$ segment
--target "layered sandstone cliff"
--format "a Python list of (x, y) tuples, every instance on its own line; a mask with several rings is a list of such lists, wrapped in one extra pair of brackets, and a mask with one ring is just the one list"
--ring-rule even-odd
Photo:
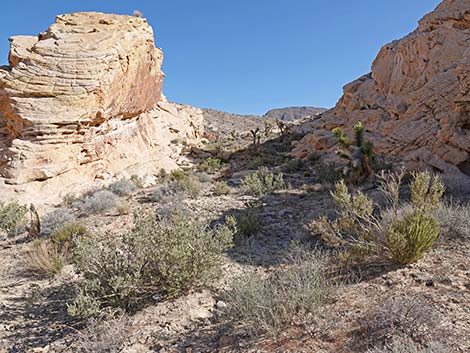
[(377, 152), (399, 157), (411, 168), (428, 166), (446, 173), (458, 174), (463, 173), (470, 175), (470, 0), (444, 0), (434, 11), (423, 18), (415, 31), (402, 39), (389, 43), (382, 48), (372, 67), (372, 72), (345, 86), (343, 96), (334, 108), (311, 122), (312, 133), (306, 136), (293, 150), (293, 154), (298, 157), (304, 157), (313, 150), (333, 151), (335, 147), (330, 130), (339, 126), (349, 130), (358, 121), (362, 121), (368, 132), (368, 136), (373, 142)]
[(21, 36), (12, 38), (8, 67), (0, 68), (0, 168), (2, 196), (29, 194), (45, 195), (51, 192), (80, 190), (95, 180), (104, 180), (119, 176), (151, 174), (162, 168), (176, 168), (175, 160), (179, 151), (171, 143), (176, 140), (194, 141), (200, 136), (202, 127), (202, 113), (199, 109), (168, 103), (162, 94), (163, 75), (161, 68), (163, 58), (162, 51), (155, 47), (152, 29), (143, 18), (97, 13), (76, 13), (57, 17), (55, 23), (37, 37)]

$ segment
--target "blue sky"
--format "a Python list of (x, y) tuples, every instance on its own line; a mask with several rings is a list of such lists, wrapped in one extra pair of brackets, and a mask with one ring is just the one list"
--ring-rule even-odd
[(333, 106), (341, 94), (343, 85), (369, 71), (372, 62), (381, 46), (414, 30), (420, 18), (438, 5), (438, 0), (190, 0), (15, 0), (2, 3), (0, 15), (0, 64), (6, 64), (9, 45), (8, 38), (13, 35), (35, 35), (52, 23), (56, 14), (80, 11), (98, 11), (131, 15), (135, 9), (140, 10), (154, 28), (157, 46), (164, 49), (165, 93), (170, 100), (201, 107), (206, 107), (233, 112), (261, 114), (270, 108), (296, 105)]

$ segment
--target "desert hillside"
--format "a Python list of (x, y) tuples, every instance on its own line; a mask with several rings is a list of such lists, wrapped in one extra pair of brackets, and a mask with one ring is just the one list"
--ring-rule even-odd
[(470, 3), (466, 0), (444, 0), (432, 13), (425, 15), (414, 32), (383, 47), (372, 66), (372, 72), (345, 86), (336, 108), (293, 107), (269, 110), (264, 116), (242, 115), (172, 103), (163, 95), (163, 54), (152, 28), (139, 12), (132, 16), (85, 12), (59, 15), (48, 29), (36, 36), (14, 36), (10, 42), (9, 66), (0, 68), (0, 353), (148, 353), (244, 352), (251, 353), (462, 353), (470, 351), (470, 175), (468, 169), (470, 149), (470, 55)]

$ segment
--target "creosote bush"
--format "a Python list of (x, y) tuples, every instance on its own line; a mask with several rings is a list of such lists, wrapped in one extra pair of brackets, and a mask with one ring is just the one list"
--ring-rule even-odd
[(378, 212), (374, 204), (366, 195), (361, 192), (350, 194), (344, 181), (337, 182), (336, 189), (331, 193), (338, 208), (339, 215), (335, 220), (331, 221), (324, 217), (314, 221), (310, 224), (310, 228), (313, 233), (321, 236), (324, 241), (330, 245), (344, 249), (349, 259), (358, 260), (371, 256), (386, 258), (391, 261), (398, 264), (408, 264), (416, 261), (422, 257), (424, 253), (432, 247), (439, 234), (439, 224), (434, 215), (435, 211), (439, 208), (444, 188), (438, 177), (432, 177), (428, 172), (414, 173), (410, 187), (411, 195), (411, 203), (404, 206), (400, 204), (400, 188), (404, 173), (395, 174), (381, 174), (381, 189), (389, 203), (389, 209)]
[(53, 276), (59, 274), (66, 263), (68, 254), (65, 248), (55, 242), (45, 239), (40, 239), (33, 242), (25, 252), (22, 257), (24, 266), (32, 273), (43, 276)]
[(245, 176), (242, 180), (242, 187), (246, 189), (250, 193), (257, 196), (263, 196), (272, 193), (277, 190), (282, 190), (287, 188), (287, 184), (284, 180), (282, 173), (276, 174), (269, 172), (269, 169), (265, 167), (260, 167), (258, 171), (252, 174)]
[(94, 310), (90, 312), (90, 307), (95, 308), (119, 307), (130, 311), (151, 299), (179, 296), (189, 289), (204, 285), (217, 278), (220, 273), (222, 253), (232, 245), (233, 236), (236, 231), (235, 220), (229, 217), (225, 224), (211, 230), (207, 225), (180, 212), (175, 211), (164, 218), (158, 218), (153, 214), (135, 214), (135, 225), (133, 229), (122, 236), (108, 233), (104, 235), (82, 237), (75, 242), (75, 262), (78, 269), (83, 275), (84, 279), (80, 287), (80, 291), (74, 303), (69, 304), (68, 313), (74, 316), (83, 316), (92, 315)]
[(137, 186), (131, 181), (125, 179), (121, 179), (113, 183), (108, 186), (108, 190), (121, 197), (130, 195), (132, 193), (137, 189)]
[(254, 273), (235, 279), (230, 288), (223, 294), (223, 299), (227, 304), (226, 316), (252, 333), (267, 333), (271, 335), (277, 335), (283, 328), (293, 323), (303, 323), (307, 321), (310, 314), (314, 313), (321, 305), (332, 289), (332, 284), (327, 278), (325, 269), (326, 257), (318, 251), (298, 250), (288, 258), (290, 263), (287, 267), (277, 269), (269, 275), (265, 276)]
[(26, 224), (26, 216), (28, 212), (28, 206), (22, 205), (15, 201), (8, 203), (0, 203), (0, 230), (4, 231), (8, 236), (15, 236), (19, 234)]

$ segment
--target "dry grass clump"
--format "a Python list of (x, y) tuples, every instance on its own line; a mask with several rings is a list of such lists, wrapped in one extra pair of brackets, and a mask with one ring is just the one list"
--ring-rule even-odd
[(470, 239), (470, 206), (453, 203), (446, 203), (441, 206), (437, 212), (437, 217), (441, 225), (441, 235), (443, 239), (466, 240)]
[(276, 174), (269, 172), (269, 169), (265, 167), (260, 167), (257, 172), (246, 176), (242, 179), (242, 186), (245, 190), (251, 194), (258, 196), (263, 196), (272, 193), (277, 190), (282, 190), (287, 188), (287, 184), (284, 180), (282, 173)]
[(110, 353), (119, 352), (124, 349), (131, 333), (131, 323), (128, 317), (121, 315), (123, 316), (108, 320), (90, 319), (87, 323), (87, 327), (77, 334), (76, 349), (78, 353)]
[(27, 222), (26, 217), (28, 210), (27, 206), (22, 205), (15, 201), (7, 203), (0, 202), (0, 230), (4, 231), (8, 236), (15, 236), (19, 234), (24, 228)]
[(25, 268), (32, 273), (38, 275), (51, 277), (59, 274), (66, 263), (67, 262), (68, 254), (66, 249), (60, 245), (52, 241), (44, 239), (40, 239), (32, 243), (25, 252), (22, 258)]
[(400, 203), (400, 188), (404, 174), (381, 174), (381, 189), (388, 202), (388, 210), (378, 209), (371, 200), (363, 192), (350, 193), (344, 181), (340, 181), (332, 193), (333, 198), (339, 210), (337, 219), (331, 221), (324, 217), (312, 222), (309, 226), (313, 233), (321, 236), (324, 241), (332, 246), (342, 248), (351, 260), (360, 260), (371, 256), (383, 258), (398, 264), (408, 264), (416, 261), (422, 257), (426, 251), (430, 249), (439, 235), (439, 223), (434, 214), (440, 206), (444, 188), (438, 177), (433, 177), (427, 172), (413, 173), (413, 179), (410, 186), (411, 202), (404, 206)]
[(129, 310), (146, 302), (151, 299), (157, 300), (164, 297), (175, 297), (192, 288), (207, 284), (219, 275), (223, 252), (231, 246), (234, 233), (235, 221), (229, 218), (226, 223), (212, 230), (205, 224), (179, 212), (174, 212), (159, 220), (154, 214), (135, 215), (135, 227), (129, 232), (121, 236), (111, 234), (83, 237), (76, 241), (74, 254), (77, 267), (84, 277), (79, 294), (74, 302), (68, 305), (68, 312), (74, 316), (85, 316), (98, 313), (91, 313), (89, 308), (101, 309), (111, 307), (118, 307)]
[(387, 300), (380, 306), (376, 310), (372, 315), (365, 323), (367, 337), (367, 341), (386, 352), (393, 348), (403, 347), (403, 342), (408, 342), (410, 348), (427, 349), (429, 342), (433, 342), (437, 343), (444, 340), (445, 336), (445, 332), (442, 326), (442, 317), (438, 311), (423, 299), (415, 297), (407, 297), (397, 296)]
[(325, 267), (326, 261), (325, 255), (317, 251), (312, 252), (298, 248), (289, 257), (289, 266), (277, 269), (269, 275), (265, 276), (253, 273), (244, 276), (233, 281), (229, 290), (224, 293), (223, 298), (227, 305), (226, 315), (235, 323), (241, 326), (251, 333), (267, 333), (271, 335), (276, 335), (285, 327), (294, 323), (303, 323), (307, 321), (310, 314), (314, 313), (321, 305), (332, 289), (332, 283), (328, 280)]
[(376, 347), (368, 350), (367, 353), (452, 353), (449, 347), (439, 342), (431, 341), (423, 345), (418, 344), (408, 337), (393, 337), (389, 343), (382, 347)]
[(55, 243), (63, 246), (67, 246), (71, 245), (74, 240), (75, 239), (89, 235), (87, 228), (82, 224), (74, 222), (66, 223), (56, 230), (51, 234), (51, 240)]

